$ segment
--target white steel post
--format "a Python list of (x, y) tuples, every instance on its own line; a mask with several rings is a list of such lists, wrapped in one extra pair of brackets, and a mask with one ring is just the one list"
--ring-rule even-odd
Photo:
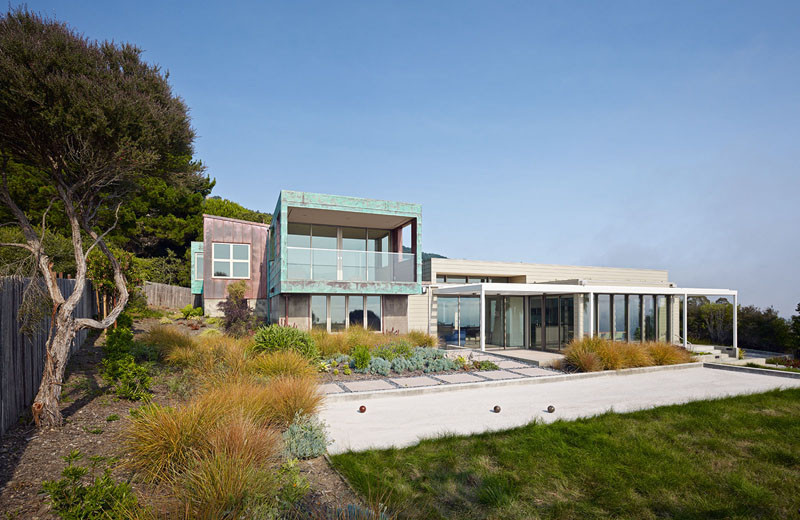
[(485, 285), (481, 284), (480, 301), (480, 347), (481, 351), (485, 351), (485, 291), (484, 286)]
[(594, 337), (594, 293), (590, 291), (589, 296), (589, 336), (590, 338)]
[(736, 354), (738, 358), (738, 324), (737, 322), (738, 318), (737, 314), (738, 312), (738, 291), (733, 296), (733, 346)]
[(683, 310), (683, 347), (688, 349), (688, 293), (684, 293)]

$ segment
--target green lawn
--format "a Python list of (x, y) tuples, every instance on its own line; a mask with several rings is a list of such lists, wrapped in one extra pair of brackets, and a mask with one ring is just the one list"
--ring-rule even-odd
[(800, 505), (800, 389), (665, 407), (628, 414), (609, 413), (595, 418), (546, 425), (534, 424), (503, 432), (466, 437), (447, 437), (425, 441), (412, 448), (341, 454), (333, 457), (333, 463), (365, 497), (382, 498), (404, 518), (486, 518), (509, 519), (538, 518), (797, 518)]

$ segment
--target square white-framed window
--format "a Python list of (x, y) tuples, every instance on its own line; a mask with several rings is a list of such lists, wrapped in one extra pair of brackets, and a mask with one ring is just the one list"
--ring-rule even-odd
[(194, 280), (202, 281), (203, 279), (204, 267), (203, 263), (204, 259), (204, 254), (201, 252), (194, 253), (195, 257), (195, 265)]
[(222, 243), (212, 243), (212, 278), (250, 279), (250, 244)]

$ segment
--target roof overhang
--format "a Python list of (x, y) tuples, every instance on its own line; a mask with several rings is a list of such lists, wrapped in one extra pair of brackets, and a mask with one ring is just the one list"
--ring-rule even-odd
[(433, 287), (435, 294), (444, 296), (448, 295), (461, 296), (480, 295), (482, 291), (486, 295), (520, 295), (565, 294), (588, 294), (592, 293), (609, 294), (642, 294), (665, 295), (710, 296), (736, 296), (739, 291), (728, 289), (663, 287), (651, 286), (612, 285), (554, 284), (545, 284), (535, 283), (531, 284), (513, 283), (478, 283), (474, 284), (464, 284)]

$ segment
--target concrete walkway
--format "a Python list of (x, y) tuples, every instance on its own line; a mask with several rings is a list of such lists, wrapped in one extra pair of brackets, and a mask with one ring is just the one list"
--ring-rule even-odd
[[(444, 433), (471, 434), (520, 426), (536, 419), (546, 422), (596, 415), (608, 411), (625, 412), (704, 399), (760, 392), (778, 388), (800, 387), (800, 380), (762, 374), (754, 371), (718, 370), (697, 365), (679, 369), (620, 375), (613, 373), (599, 377), (546, 381), (542, 378), (528, 383), (500, 386), (468, 385), (445, 391), (423, 392), (413, 395), (365, 395), (363, 399), (340, 399), (333, 395), (319, 416), (329, 425), (334, 443), (329, 447), (330, 453), (396, 446), (401, 447), (413, 445), (423, 438), (434, 437)], [(556, 409), (555, 414), (546, 413), (546, 407), (552, 404)], [(496, 404), (503, 410), (498, 414), (491, 411)], [(367, 407), (366, 413), (358, 413), (361, 404)]]

